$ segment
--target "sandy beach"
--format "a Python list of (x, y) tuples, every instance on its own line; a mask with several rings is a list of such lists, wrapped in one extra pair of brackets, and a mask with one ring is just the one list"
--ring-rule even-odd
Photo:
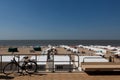
[(0, 80), (120, 80), (120, 0), (0, 0)]
[[(101, 74), (95, 75), (97, 74), (92, 75), (85, 72), (77, 72), (67, 73), (69, 72), (61, 73), (63, 72), (57, 73), (58, 72), (52, 73), (42, 73), (41, 71), (41, 73), (29, 75), (28, 74), (26, 75), (19, 75), (18, 73), (7, 76), (5, 76), (5, 75), (1, 73), (0, 76), (0, 80), (7, 80), (5, 79), (12, 80), (39, 80), (37, 79), (42, 80), (108, 80), (106, 79), (113, 80), (119, 80), (120, 78), (120, 74), (104, 74), (106, 75)], [(37, 51), (31, 52), (32, 49), (33, 51), (33, 47), (29, 46), (30, 47), (25, 47), (25, 46), (23, 47), (18, 47), (18, 51), (20, 52), (15, 52), (15, 54), (33, 54), (31, 55), (37, 54), (41, 54), (41, 51)], [(74, 54), (73, 52), (69, 51), (66, 50), (66, 49), (58, 47), (56, 47), (57, 51), (57, 54)], [(95, 52), (94, 51), (86, 50), (88, 49), (78, 48), (78, 49), (80, 53), (84, 51), (86, 53), (81, 55), (83, 55), (86, 56), (84, 55), (91, 56), (95, 54), (91, 54)], [(2, 55), (7, 54), (11, 54), (11, 52), (8, 52), (8, 48), (10, 47), (1, 47), (0, 50), (0, 54)], [(42, 50), (48, 49), (47, 48), (49, 47), (45, 46), (40, 48), (42, 48)], [(106, 53), (108, 54), (106, 56), (112, 55), (110, 53)], [(74, 60), (74, 55), (73, 58)]]
[(6, 77), (5, 75), (1, 74), (0, 76), (0, 80), (119, 80), (120, 79), (120, 75), (101, 75), (103, 74), (95, 75), (90, 75), (86, 73), (82, 72), (84, 73), (43, 73), (31, 75), (28, 75), (20, 76), (17, 74), (13, 76), (13, 75)]

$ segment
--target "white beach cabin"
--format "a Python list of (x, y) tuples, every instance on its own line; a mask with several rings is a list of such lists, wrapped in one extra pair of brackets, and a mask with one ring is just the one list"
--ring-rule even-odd
[(55, 71), (70, 71), (73, 67), (73, 63), (71, 61), (69, 56), (67, 55), (54, 55), (54, 63)]
[[(7, 63), (11, 62), (11, 61), (13, 58), (13, 56), (2, 56), (2, 62), (5, 63), (3, 62)], [(15, 57), (15, 60), (18, 61), (22, 61), (23, 57), (26, 57), (23, 55), (21, 56), (18, 57), (20, 58)]]
[[(80, 67), (78, 68), (79, 71), (82, 71), (82, 69), (81, 69), (81, 64), (82, 62), (110, 62), (106, 59), (100, 56), (75, 56), (75, 60), (76, 62), (75, 62), (76, 67)], [(78, 60), (79, 59), (79, 66), (77, 62)], [(78, 58), (79, 57), (79, 58)]]
[[(2, 63), (1, 68), (2, 66), (2, 70), (6, 64), (7, 65), (10, 61), (11, 63), (11, 59), (12, 61), (14, 56), (12, 55), (7, 56), (9, 55), (5, 55), (1, 57)], [(15, 57), (15, 60), (20, 62), (20, 64), (23, 59), (24, 56), (25, 58), (25, 55), (21, 55), (21, 56), (18, 57), (20, 58)]]
[(47, 59), (47, 55), (43, 55), (39, 56), (32, 56), (31, 59), (35, 59), (37, 62), (38, 67), (38, 71), (42, 71), (46, 70), (46, 65)]

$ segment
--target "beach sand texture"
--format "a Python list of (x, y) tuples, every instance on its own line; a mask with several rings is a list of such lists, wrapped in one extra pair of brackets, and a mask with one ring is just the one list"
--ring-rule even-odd
[(0, 75), (0, 80), (119, 80), (120, 79), (120, 75), (90, 75), (86, 73), (82, 72), (84, 73), (44, 73), (33, 75), (28, 75), (20, 76), (16, 74), (17, 75), (12, 76), (12, 75), (7, 77), (4, 75)]
[[(13, 74), (7, 77), (3, 74), (0, 74), (0, 80), (120, 80), (120, 74), (116, 75), (112, 74), (114, 75), (101, 75), (103, 74), (95, 75), (90, 75), (85, 72), (81, 72), (79, 73), (42, 73), (34, 74), (30, 76), (31, 75), (21, 75), (21, 76), (18, 74)], [(18, 51), (20, 52), (15, 52), (15, 54), (41, 54), (41, 52), (39, 51), (31, 52), (29, 51), (34, 49), (31, 47), (18, 47)], [(64, 49), (65, 48), (58, 48), (60, 47), (56, 48), (58, 52), (58, 54), (75, 54), (71, 52)], [(8, 47), (1, 47), (0, 50), (0, 54), (11, 54), (11, 52), (8, 52)], [(95, 53), (92, 51), (90, 51), (86, 49), (80, 48), (79, 47), (79, 52), (85, 51), (84, 52), (86, 53), (81, 55), (95, 55), (93, 54), (88, 54), (91, 53)], [(47, 49), (46, 45), (45, 47), (42, 47), (42, 51), (43, 50)], [(108, 53), (106, 56), (110, 55), (112, 55)]]

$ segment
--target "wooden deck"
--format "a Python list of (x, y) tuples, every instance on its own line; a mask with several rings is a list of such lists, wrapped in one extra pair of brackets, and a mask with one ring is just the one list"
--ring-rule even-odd
[(85, 71), (120, 71), (120, 63), (116, 63), (104, 62), (96, 63), (98, 62), (84, 62), (86, 63), (82, 63), (82, 70)]

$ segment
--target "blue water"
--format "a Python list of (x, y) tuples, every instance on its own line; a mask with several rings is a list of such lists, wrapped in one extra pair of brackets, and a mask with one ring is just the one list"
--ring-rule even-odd
[(120, 40), (0, 40), (0, 46), (45, 46), (50, 44), (51, 45), (64, 45), (62, 44), (66, 45), (70, 45), (73, 46), (81, 44), (84, 45), (109, 45), (116, 46), (120, 46)]

